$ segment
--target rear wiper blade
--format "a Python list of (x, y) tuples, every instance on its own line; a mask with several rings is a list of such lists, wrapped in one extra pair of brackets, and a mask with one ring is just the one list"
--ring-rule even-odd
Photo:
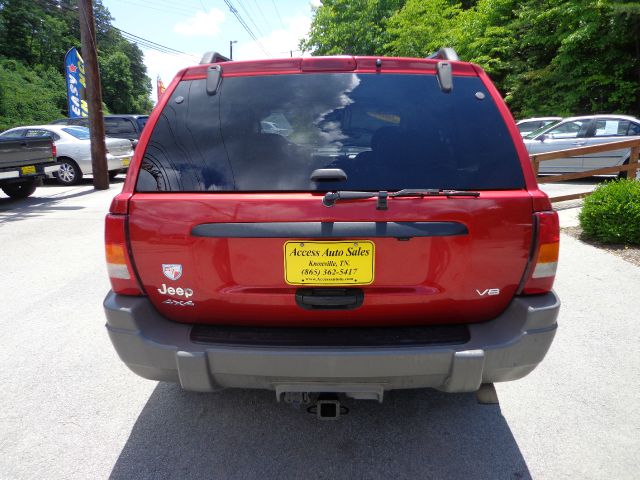
[(377, 192), (353, 191), (345, 191), (327, 192), (324, 196), (322, 202), (325, 207), (333, 207), (338, 200), (344, 201), (366, 199), (378, 197), (377, 210), (384, 210), (388, 209), (387, 202), (388, 197), (426, 197), (433, 196), (456, 197), (460, 196), (473, 197), (480, 197), (480, 192), (474, 191), (443, 189), (403, 189), (396, 192), (379, 191)]
[(464, 196), (479, 197), (481, 192), (464, 190), (442, 189), (404, 189), (393, 193), (389, 193), (389, 197), (416, 197), (439, 196), (451, 197), (456, 196)]
[(349, 191), (348, 191), (338, 191), (334, 192), (327, 192), (324, 196), (322, 201), (323, 205), (327, 207), (333, 207), (338, 200), (350, 200), (367, 199), (371, 198), (376, 197), (380, 198), (380, 193), (387, 194), (387, 192), (380, 191), (380, 192)]

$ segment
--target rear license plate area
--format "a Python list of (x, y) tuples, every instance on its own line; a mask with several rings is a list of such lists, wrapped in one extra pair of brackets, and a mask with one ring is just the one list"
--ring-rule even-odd
[(287, 241), (284, 245), (284, 264), (285, 282), (291, 285), (324, 286), (368, 285), (373, 283), (375, 274), (375, 245), (372, 241), (362, 240), (328, 241), (301, 241)]

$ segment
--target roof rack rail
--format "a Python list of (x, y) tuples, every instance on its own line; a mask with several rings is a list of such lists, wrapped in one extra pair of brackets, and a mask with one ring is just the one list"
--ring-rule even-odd
[(454, 49), (450, 47), (443, 47), (436, 52), (425, 58), (430, 59), (438, 59), (443, 60), (458, 61), (460, 60), (458, 55)]
[(199, 64), (208, 64), (213, 63), (226, 62), (230, 61), (230, 59), (217, 52), (213, 51), (207, 51), (202, 57)]

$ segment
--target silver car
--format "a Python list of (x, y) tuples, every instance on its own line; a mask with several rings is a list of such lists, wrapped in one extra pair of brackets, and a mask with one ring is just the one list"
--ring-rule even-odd
[[(0, 136), (6, 136), (27, 138), (37, 136), (52, 136), (57, 152), (57, 160), (60, 165), (59, 171), (56, 175), (58, 182), (64, 185), (75, 185), (81, 180), (83, 176), (92, 174), (92, 168), (89, 133), (89, 128), (78, 126), (54, 125), (39, 125), (14, 128), (3, 132)], [(106, 137), (105, 141), (107, 150), (107, 162), (110, 179), (114, 177), (119, 173), (126, 171), (129, 165), (133, 152), (131, 140)]]
[[(532, 133), (523, 139), (529, 154), (534, 154), (633, 139), (640, 139), (640, 120), (632, 116), (616, 115), (590, 115), (592, 116), (569, 117), (558, 123)], [(629, 162), (630, 154), (630, 148), (608, 151), (541, 162), (539, 172), (540, 174), (580, 172), (602, 168), (622, 165)]]
[(535, 131), (552, 123), (556, 123), (562, 119), (562, 117), (538, 117), (534, 118), (530, 118), (521, 120), (516, 123), (520, 132), (523, 137)]

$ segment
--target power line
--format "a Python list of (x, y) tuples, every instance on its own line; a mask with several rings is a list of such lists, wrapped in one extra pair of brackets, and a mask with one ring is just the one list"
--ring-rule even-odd
[(147, 50), (151, 50), (156, 51), (161, 53), (178, 57), (182, 57), (190, 59), (189, 61), (192, 62), (199, 60), (197, 56), (189, 54), (183, 54), (177, 53), (159, 48), (151, 44), (146, 43), (142, 41), (123, 35), (123, 38), (132, 43), (134, 43), (139, 47)]
[[(196, 11), (191, 9), (182, 7), (178, 4), (179, 5), (172, 5), (154, 2), (150, 2), (149, 0), (138, 0), (134, 1), (130, 0), (117, 0), (128, 5), (134, 5), (145, 9), (149, 9), (165, 13), (173, 14), (178, 13), (182, 15), (191, 15)], [(142, 2), (144, 3), (137, 3)]]
[(276, 0), (271, 0), (277, 16), (283, 29), (287, 28), (284, 25), (283, 21), (276, 4), (275, 1)]
[(253, 2), (259, 13), (264, 23), (265, 27), (270, 29), (271, 27), (270, 23), (266, 18), (261, 7), (260, 7), (258, 2), (256, 1), (258, 0), (253, 0)]
[(171, 53), (184, 55), (192, 57), (197, 58), (197, 57), (191, 54), (157, 43), (130, 33), (120, 29), (114, 26), (112, 28), (127, 36), (154, 46), (167, 50), (167, 53)]
[(250, 13), (249, 12), (247, 7), (245, 7), (241, 0), (238, 0), (238, 5), (240, 6), (247, 16), (249, 20), (253, 25), (257, 32), (259, 36), (263, 37), (265, 36), (263, 32), (261, 31), (259, 27), (253, 19)]
[[(181, 56), (186, 56), (194, 59), (199, 60), (199, 57), (158, 43), (125, 31), (120, 29), (110, 23), (109, 27), (119, 32), (126, 40), (144, 47), (150, 49), (163, 53)], [(40, 4), (58, 8), (77, 14), (78, 10), (59, 3), (54, 0), (39, 0)]]
[[(183, 0), (182, 0), (178, 3), (182, 6), (183, 4), (185, 7), (189, 7), (194, 9), (199, 7), (196, 2), (187, 2)], [(169, 5), (176, 5), (176, 2), (173, 0), (154, 0), (161, 3), (165, 3)], [(200, 4), (202, 5), (202, 3), (200, 0)]]
[(256, 43), (260, 46), (261, 50), (266, 54), (264, 55), (270, 56), (270, 55), (244, 20), (238, 11), (233, 5), (230, 0), (224, 0), (225, 3), (237, 19), (242, 26)]

